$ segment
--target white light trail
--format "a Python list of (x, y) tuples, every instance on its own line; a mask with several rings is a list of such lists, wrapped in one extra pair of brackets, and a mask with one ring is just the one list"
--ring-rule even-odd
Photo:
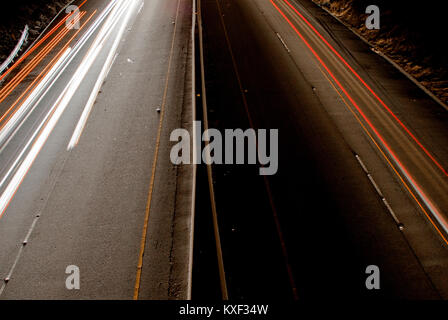
[(116, 36), (107, 58), (100, 73), (86, 105), (75, 129), (71, 139), (67, 147), (68, 151), (69, 150), (73, 149), (77, 144), (79, 140), (86, 123), (103, 82), (111, 67), (114, 60), (115, 55), (129, 19), (133, 10), (132, 10), (136, 2), (132, 0), (133, 4), (128, 10), (127, 14), (125, 18), (122, 22), (120, 29)]
[[(126, 9), (135, 6), (135, 0), (120, 1), (119, 5), (114, 6), (117, 1), (111, 2), (104, 12), (88, 30), (82, 42), (78, 44), (76, 50), (67, 50), (58, 62), (58, 69), (64, 60), (66, 60), (71, 51), (73, 55), (60, 73), (65, 69), (88, 39), (112, 9), (112, 11), (95, 40), (69, 82), (60, 95), (26, 145), (13, 165), (0, 183), (0, 187), (3, 184), (22, 158), (24, 153), (35, 138), (35, 140), (28, 153), (20, 164), (4, 191), (0, 197), (0, 218), (2, 217), (19, 187), (60, 118), (94, 62), (102, 48), (107, 37), (112, 31)], [(50, 76), (40, 88), (39, 86), (40, 91), (48, 84)], [(132, 11), (133, 10), (129, 10), (124, 21), (127, 21)], [(118, 41), (115, 40), (112, 51), (116, 50), (115, 45)], [(37, 92), (33, 94), (33, 99), (38, 95)], [(120, 32), (123, 28), (124, 22), (120, 30)], [(105, 65), (108, 65), (108, 58)], [(52, 87), (50, 86), (45, 93)], [(51, 85), (56, 81), (54, 80)]]

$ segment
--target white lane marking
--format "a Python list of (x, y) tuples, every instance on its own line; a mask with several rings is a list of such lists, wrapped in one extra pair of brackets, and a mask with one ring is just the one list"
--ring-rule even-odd
[(115, 61), (119, 54), (117, 53), (116, 53), (112, 61), (109, 66), (109, 67), (105, 76), (105, 80), (107, 78), (113, 65), (114, 65)]
[(393, 210), (387, 200), (383, 197), (382, 200), (388, 210), (395, 222), (398, 226), (400, 230), (403, 230), (403, 224), (401, 223), (400, 222), (398, 218)]
[(379, 195), (380, 195), (380, 197), (384, 198), (382, 191), (380, 189), (370, 173), (368, 174), (367, 175), (367, 176)]
[(104, 80), (108, 73), (113, 63), (116, 52), (118, 48), (119, 44), (134, 8), (136, 2), (133, 2), (133, 5), (129, 8), (126, 16), (122, 23), (106, 60), (95, 84), (92, 91), (88, 101), (83, 111), (76, 127), (74, 131), (71, 139), (67, 147), (67, 151), (73, 149), (78, 143), (91, 111), (100, 89), (102, 85)]
[(24, 240), (23, 241), (21, 246), (20, 247), (12, 266), (11, 267), (7, 275), (4, 279), (3, 283), (0, 289), (0, 296), (2, 295), (7, 285), (10, 280), (23, 252), (24, 247), (26, 246), (29, 240), (29, 238), (36, 225), (39, 218), (40, 218), (40, 214), (37, 214), (33, 220), (32, 224), (29, 229)]
[(13, 264), (8, 274), (4, 279), (3, 283), (0, 289), (0, 296), (2, 295), (7, 285), (7, 284), (11, 278), (14, 270), (19, 260), (21, 255), (24, 248), (23, 244), (22, 246), (20, 246), (18, 254), (17, 254)]
[(376, 191), (380, 197), (386, 208), (392, 217), (399, 228), (400, 230), (404, 229), (403, 225), (400, 221), (396, 215), (394, 211), (388, 202), (385, 198), (381, 190), (373, 178), (371, 174), (360, 157), (359, 155), (355, 154), (355, 157), (361, 166), (363, 170), (366, 174), (370, 182), (374, 187)]
[(356, 154), (355, 157), (360, 164), (366, 174), (369, 174), (369, 172), (367, 168), (359, 156), (359, 155)]
[[(115, 2), (116, 1), (112, 1), (109, 5), (103, 12), (103, 13), (89, 30), (85, 37), (81, 38), (77, 45), (78, 46), (76, 50), (72, 50), (69, 48), (65, 51), (57, 63), (66, 59), (68, 54), (72, 51), (73, 55), (71, 58), (50, 86), (44, 94), (45, 95), (60, 75), (70, 63), (94, 31), (104, 19), (104, 18), (110, 11), (110, 9)], [(11, 278), (14, 271), (23, 252), (24, 248), (27, 244), (32, 233), (41, 215), (38, 213), (33, 220), (32, 224), (29, 229), (21, 245), (11, 268), (10, 269), (8, 274), (4, 280), (2, 285), (0, 288), (0, 296), (2, 295), (8, 283)], [(16, 159), (16, 163), (20, 160), (23, 154), (27, 149), (29, 145), (33, 140), (36, 135), (40, 132), (40, 130), (47, 119), (52, 112), (50, 111), (41, 123), (26, 146), (22, 151), (21, 155)], [(72, 83), (73, 77), (72, 79), (64, 90), (61, 96), (67, 93), (66, 88)], [(0, 218), (6, 209), (1, 211)], [(11, 167), (11, 171), (16, 165), (16, 164)], [(83, 38), (86, 41), (82, 41)]]
[(277, 36), (286, 50), (287, 50), (288, 53), (290, 53), (290, 50), (283, 39), (279, 33), (276, 33)]
[(140, 14), (143, 8), (145, 3), (144, 2), (143, 0), (139, 8), (138, 13), (139, 14)]

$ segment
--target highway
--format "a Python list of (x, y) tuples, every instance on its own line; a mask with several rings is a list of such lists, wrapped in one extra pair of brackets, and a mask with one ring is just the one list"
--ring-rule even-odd
[[(0, 299), (223, 299), (305, 300), (340, 299), (448, 299), (448, 252), (448, 112), (353, 33), (310, 0), (75, 0), (79, 13), (62, 13), (0, 79), (0, 280)], [(279, 166), (276, 175), (260, 177), (257, 165), (172, 165), (170, 133), (181, 127), (193, 134), (193, 121), (206, 119), (209, 127), (223, 131), (228, 128), (279, 129)], [(381, 272), (381, 290), (366, 289), (366, 267), (376, 264)], [(80, 269), (80, 288), (70, 290), (66, 285), (68, 266)], [(67, 28), (66, 22), (75, 18), (75, 28)]]
[[(233, 168), (216, 168), (216, 186), (218, 209), (221, 213), (223, 255), (228, 277), (229, 296), (244, 297), (252, 293), (259, 297), (279, 298), (279, 285), (285, 291), (289, 286), (290, 298), (317, 298), (323, 296), (382, 298), (434, 298), (447, 297), (447, 185), (446, 165), (448, 160), (445, 142), (447, 138), (447, 111), (424, 94), (417, 86), (372, 50), (349, 30), (309, 0), (223, 1), (202, 0), (208, 105), (212, 106), (211, 121), (221, 129), (231, 127), (278, 128), (280, 135), (279, 173), (266, 182), (252, 174)], [(365, 267), (371, 264), (379, 265), (385, 286), (376, 292), (365, 289)], [(273, 261), (279, 261), (273, 242), (277, 243), (277, 253), (284, 242), (283, 268)], [(275, 225), (273, 220), (278, 220), (280, 228), (262, 226)], [(265, 239), (272, 230), (279, 235)]]
[[(191, 68), (192, 41), (191, 37), (192, 1), (89, 0), (73, 2), (79, 6), (79, 15), (63, 13), (5, 76), (1, 91), (0, 168), (0, 278), (5, 279), (0, 286), (0, 299), (108, 299), (187, 298), (189, 294), (190, 252), (189, 220), (191, 204), (191, 169), (174, 167), (169, 160), (169, 133), (175, 128), (184, 127), (191, 123), (192, 101)], [(80, 290), (67, 290), (66, 285), (66, 267), (76, 265), (80, 271)], [(78, 17), (78, 28), (67, 28), (64, 20)], [(184, 232), (179, 236), (173, 231), (180, 218)], [(176, 207), (176, 201), (185, 204), (183, 208)]]

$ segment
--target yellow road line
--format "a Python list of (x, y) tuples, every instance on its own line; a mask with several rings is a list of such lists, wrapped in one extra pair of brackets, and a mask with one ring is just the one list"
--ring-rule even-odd
[(151, 205), (158, 158), (164, 116), (169, 82), (170, 76), (170, 72), (174, 49), (179, 11), (180, 4), (180, 0), (178, 0), (176, 12), (175, 25), (171, 45), (166, 77), (164, 91), (160, 112), (160, 117), (157, 135), (150, 182), (147, 201), (145, 212), (144, 225), (141, 239), (139, 257), (138, 261), (136, 279), (134, 289), (134, 294), (133, 299), (138, 300), (141, 281), (141, 277), (143, 265), (143, 258), (145, 250), (150, 212)]

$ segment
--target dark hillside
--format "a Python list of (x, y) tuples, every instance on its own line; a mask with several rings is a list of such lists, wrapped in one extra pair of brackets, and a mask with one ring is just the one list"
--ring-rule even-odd
[(0, 63), (4, 61), (8, 56), (17, 43), (26, 24), (28, 24), (30, 31), (28, 45), (38, 36), (57, 13), (60, 10), (71, 1), (67, 0), (15, 0), (2, 3), (2, 7), (0, 11)]
[[(448, 104), (448, 58), (446, 42), (446, 34), (448, 27), (446, 20), (448, 5), (445, 1), (433, 1), (427, 2), (419, 1), (397, 0), (392, 1), (388, 0), (313, 0), (329, 10), (335, 15), (353, 28), (370, 42), (379, 50), (384, 53), (397, 63), (443, 101)], [(365, 10), (367, 6), (372, 4), (377, 5), (381, 12), (381, 30), (368, 30), (365, 26), (366, 15)]]

